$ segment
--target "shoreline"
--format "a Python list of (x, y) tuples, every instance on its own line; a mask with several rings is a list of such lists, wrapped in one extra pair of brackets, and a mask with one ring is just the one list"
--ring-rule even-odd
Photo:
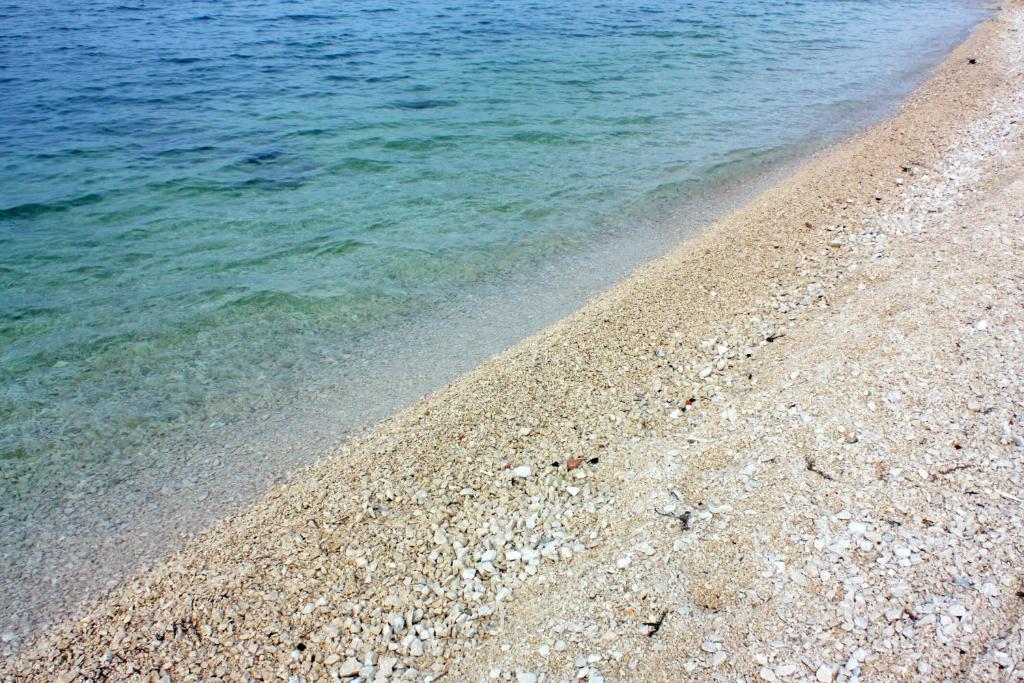
[[(927, 168), (934, 156), (955, 142), (959, 127), (985, 112), (983, 100), (1013, 87), (1011, 79), (984, 59), (965, 67), (967, 53), (995, 54), (1001, 18), (986, 23), (907, 100), (897, 116), (824, 154), (738, 211), (638, 271), (565, 320), (524, 341), (394, 417), (325, 462), (313, 465), (261, 503), (199, 537), (177, 556), (117, 590), (79, 621), (57, 627), (58, 648), (44, 641), (5, 663), (3, 671), (45, 676), (50, 653), (58, 656), (51, 673), (79, 669), (82, 676), (105, 666), (118, 675), (151, 670), (172, 653), (183, 658), (171, 667), (181, 674), (190, 653), (230, 657), (236, 669), (317, 678), (318, 667), (345, 668), (347, 638), (322, 625), (349, 629), (367, 647), (411, 610), (395, 643), (402, 662), (422, 662), (418, 676), (473, 669), (466, 657), (505, 611), (520, 613), (544, 591), (540, 579), (564, 566), (583, 571), (616, 532), (601, 525), (604, 511), (616, 509), (615, 490), (635, 443), (675, 438), (683, 423), (717, 412), (734, 387), (719, 385), (744, 355), (750, 330), (773, 342), (799, 325), (783, 317), (769, 323), (756, 302), (776, 300), (775, 284), (784, 291), (830, 257), (825, 225), (850, 224), (899, 207), (901, 188), (916, 183), (901, 167)], [(431, 639), (405, 636), (418, 608)], [(516, 539), (518, 561), (494, 546), (499, 535)], [(504, 508), (506, 526), (495, 522), (481, 538), (474, 530)], [(725, 353), (717, 353), (718, 342), (702, 345), (711, 335), (730, 340)], [(839, 297), (823, 284), (824, 299), (811, 292), (814, 305)], [(231, 646), (244, 640), (260, 643), (250, 654)], [(519, 572), (510, 566), (528, 556), (538, 561)], [(576, 457), (588, 463), (568, 473), (563, 463)], [(709, 595), (702, 609), (726, 609)], [(518, 596), (506, 609), (502, 588)], [(522, 466), (531, 468), (529, 478), (513, 478)], [(123, 636), (114, 625), (131, 617)], [(495, 581), (485, 564), (508, 578)], [(330, 584), (330, 596), (313, 594)], [(780, 230), (766, 236), (766, 223)], [(116, 655), (102, 662), (107, 647)]]
[[(18, 612), (0, 623), (0, 631), (28, 642), (49, 623), (60, 621), (109, 590), (180, 549), (194, 535), (261, 499), (271, 487), (289, 481), (295, 472), (336, 452), (354, 435), (365, 434), (418, 399), (450, 383), (503, 350), (571, 314), (647, 262), (663, 255), (861, 130), (887, 118), (936, 65), (930, 56), (886, 88), (877, 101), (862, 104), (850, 120), (825, 125), (815, 138), (744, 161), (726, 161), (692, 189), (667, 200), (645, 199), (651, 206), (636, 212), (637, 223), (628, 234), (609, 234), (524, 272), (505, 273), (467, 295), (464, 302), (447, 302), (437, 311), (399, 322), (389, 332), (371, 333), (341, 351), (342, 363), (331, 357), (315, 383), (296, 382), (293, 391), (275, 405), (192, 428), (168, 429), (175, 436), (154, 439), (135, 457), (79, 471), (77, 478), (41, 477), (29, 499), (0, 511), (0, 546), (6, 546), (13, 561), (0, 571), (0, 600), (19, 604)], [(935, 52), (948, 53), (951, 46), (945, 44)], [(127, 520), (122, 510), (134, 511)]]
[[(7, 601), (18, 602), (23, 614), (0, 625), (0, 632), (15, 634), (18, 641), (30, 641), (49, 624), (73, 616), (83, 606), (180, 549), (189, 539), (263, 498), (272, 487), (288, 482), (295, 473), (335, 453), (354, 436), (369, 433), (382, 421), (476, 368), (479, 364), (572, 313), (647, 261), (661, 256), (714, 221), (741, 206), (838, 142), (818, 141), (798, 150), (790, 150), (730, 177), (715, 192), (704, 188), (666, 211), (673, 217), (652, 219), (642, 229), (655, 245), (637, 249), (635, 236), (616, 235), (536, 267), (530, 274), (517, 273), (474, 292), (472, 309), (454, 305), (433, 315), (426, 330), (422, 318), (400, 322), (401, 333), (383, 334), (359, 353), (352, 353), (357, 368), (342, 378), (344, 391), (302, 390), (276, 409), (228, 421), (205, 434), (189, 432), (153, 448), (147, 457), (165, 456), (144, 470), (90, 475), (81, 487), (48, 500), (33, 500), (33, 509), (3, 510), (11, 535), (5, 539), (9, 548), (25, 543), (10, 555), (33, 558), (19, 573), (0, 584), (9, 587)], [(457, 360), (431, 365), (428, 358), (458, 324), (467, 329), (493, 327), (494, 335), (459, 340), (476, 355), (466, 358), (458, 346)], [(538, 303), (540, 281), (571, 291), (570, 295)], [(28, 579), (40, 585), (60, 583), (63, 595), (41, 590), (29, 600), (25, 589)], [(235, 459), (253, 463), (260, 473), (240, 472), (230, 466)], [(386, 395), (402, 372), (412, 389)], [(351, 405), (366, 406), (385, 394), (389, 403), (360, 411)], [(49, 518), (74, 519), (74, 528), (58, 527)], [(134, 511), (130, 521), (117, 517), (126, 506)], [(503, 313), (515, 312), (522, 320), (509, 324)], [(87, 573), (62, 569), (70, 564), (89, 568)], [(345, 395), (345, 400), (324, 399), (324, 393)], [(94, 482), (112, 480), (109, 490)], [(356, 392), (349, 388), (370, 377)], [(37, 618), (47, 611), (58, 617)], [(581, 280), (575, 271), (590, 271)], [(601, 254), (600, 246), (616, 255)], [(166, 456), (181, 451), (180, 459)]]

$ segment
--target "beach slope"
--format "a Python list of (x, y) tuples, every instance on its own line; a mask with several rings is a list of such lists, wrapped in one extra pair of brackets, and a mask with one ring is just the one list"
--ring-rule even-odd
[(188, 545), (183, 551), (10, 655), (0, 669), (3, 680), (437, 680), (850, 680), (1008, 680), (1024, 662), (1024, 460), (1024, 383), (1019, 368), (1024, 337), (1024, 7), (1012, 2), (954, 53), (890, 120), (823, 155), (746, 207), (639, 271), (571, 317), (518, 345), (415, 405)]

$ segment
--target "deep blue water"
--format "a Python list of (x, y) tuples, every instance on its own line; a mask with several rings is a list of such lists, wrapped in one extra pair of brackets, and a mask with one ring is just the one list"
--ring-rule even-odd
[(845, 133), (902, 94), (981, 18), (981, 4), (967, 0), (769, 0), (572, 2), (415, 0), (387, 5), (368, 0), (171, 1), (7, 0), (0, 7), (0, 504), (11, 506), (75, 472), (99, 471), (178, 433), (201, 435), (205, 425), (262, 410), (323, 379), (324, 369), (399, 324), (515, 273), (611, 240), (626, 240), (688, 197), (767, 158)]

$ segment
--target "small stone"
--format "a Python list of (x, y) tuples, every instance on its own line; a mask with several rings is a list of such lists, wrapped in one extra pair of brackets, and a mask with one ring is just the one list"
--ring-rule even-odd
[(821, 683), (832, 683), (834, 676), (834, 669), (828, 665), (821, 665), (816, 672), (816, 679)]
[(538, 679), (537, 674), (529, 672), (521, 671), (517, 671), (516, 675), (516, 679), (517, 683), (536, 683)]
[(770, 669), (766, 667), (762, 667), (759, 671), (759, 676), (762, 680), (771, 682), (772, 683), (776, 682), (778, 680), (774, 672)]
[(409, 655), (413, 657), (419, 657), (423, 656), (424, 652), (424, 647), (422, 641), (418, 638), (413, 638), (409, 646)]
[(967, 614), (967, 610), (963, 605), (959, 604), (952, 604), (949, 609), (949, 614), (954, 617), (958, 618), (963, 617)]
[(357, 676), (363, 667), (362, 663), (358, 661), (355, 657), (348, 657), (338, 670), (338, 676), (347, 677), (351, 678)]
[(385, 657), (380, 660), (380, 664), (379, 673), (385, 676), (390, 676), (398, 662), (398, 658), (393, 656), (391, 657)]
[(727, 653), (723, 651), (715, 652), (711, 662), (712, 667), (717, 667), (724, 663), (728, 657)]
[(996, 663), (1003, 668), (1009, 669), (1013, 667), (1015, 663), (1013, 659), (1005, 653), (1000, 651), (994, 651), (992, 656)]
[(525, 479), (531, 476), (532, 472), (531, 467), (524, 465), (516, 467), (512, 470), (512, 474), (513, 478), (521, 478)]

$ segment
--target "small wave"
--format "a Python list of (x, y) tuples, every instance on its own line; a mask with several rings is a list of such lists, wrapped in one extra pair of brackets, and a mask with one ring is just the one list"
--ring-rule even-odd
[(598, 85), (598, 81), (591, 79), (560, 79), (553, 81), (558, 85), (588, 88)]
[(448, 135), (423, 138), (404, 138), (395, 140), (391, 140), (381, 145), (386, 149), (404, 151), (426, 151), (444, 148), (453, 148), (457, 147), (456, 137)]
[(458, 103), (454, 100), (434, 99), (423, 99), (421, 100), (406, 100), (393, 102), (390, 106), (394, 108), (412, 110), (423, 110), (428, 109), (450, 107), (454, 106)]
[(544, 131), (520, 131), (511, 135), (510, 138), (515, 141), (530, 144), (552, 146), (579, 144), (580, 140), (576, 136), (560, 133), (555, 133)]
[(85, 206), (98, 203), (104, 198), (100, 193), (90, 193), (71, 199), (47, 203), (29, 203), (0, 209), (0, 220), (5, 219), (30, 218), (45, 214), (65, 211), (80, 206)]
[(332, 257), (340, 256), (371, 245), (367, 242), (356, 239), (348, 238), (332, 239), (328, 237), (323, 237), (318, 239), (310, 240), (297, 245), (273, 250), (266, 253), (219, 263), (213, 266), (218, 272), (259, 268), (268, 264), (296, 259), (306, 260), (310, 257), (314, 258), (324, 256)]
[(18, 308), (5, 314), (3, 317), (13, 321), (24, 322), (36, 318), (50, 316), (58, 312), (58, 310), (50, 307), (31, 306), (27, 306), (22, 308)]
[(609, 123), (620, 125), (645, 125), (654, 124), (659, 121), (659, 116), (655, 115), (633, 115), (629, 116), (622, 116), (609, 119)]
[(168, 180), (148, 183), (144, 186), (148, 189), (170, 191), (181, 197), (196, 197), (211, 193), (233, 193), (250, 189), (274, 191), (295, 189), (304, 185), (309, 179), (300, 169), (293, 172), (283, 171), (277, 174), (245, 178), (240, 180), (214, 179), (203, 177), (181, 177)]
[(292, 131), (286, 134), (285, 137), (291, 138), (292, 137), (316, 137), (332, 132), (328, 129), (324, 128), (307, 128), (309, 129), (304, 129)]
[(162, 58), (158, 61), (165, 63), (186, 65), (184, 64), (191, 64), (206, 61), (204, 58), (196, 57), (172, 57), (168, 58)]
[(69, 269), (67, 272), (73, 275), (81, 276), (90, 280), (104, 280), (112, 277), (116, 274), (112, 269), (104, 266), (92, 265), (83, 265)]
[(209, 145), (201, 145), (193, 147), (174, 148), (157, 151), (151, 156), (160, 157), (165, 157), (183, 155), (200, 154), (204, 154), (215, 151), (216, 147)]
[(297, 175), (278, 178), (252, 178), (235, 184), (232, 189), (252, 189), (271, 190), (275, 191), (296, 189), (302, 186), (306, 183), (306, 179)]
[(675, 180), (659, 183), (645, 192), (643, 200), (638, 201), (638, 205), (654, 205), (677, 200), (687, 192), (697, 185), (698, 181), (694, 177), (681, 180)]
[(224, 303), (219, 307), (222, 314), (232, 317), (236, 316), (247, 320), (255, 314), (262, 318), (285, 314), (290, 318), (294, 316), (302, 316), (314, 318), (350, 307), (355, 296), (337, 297), (326, 296), (320, 297), (273, 290), (256, 290)]
[(406, 80), (410, 78), (408, 75), (397, 75), (395, 76), (373, 76), (365, 78), (365, 82), (370, 83), (385, 83)]
[(249, 164), (262, 165), (277, 160), (283, 156), (283, 151), (279, 149), (268, 149), (266, 150), (261, 150), (251, 154), (244, 159), (244, 163)]
[(328, 167), (328, 170), (333, 173), (346, 172), (366, 172), (373, 173), (384, 172), (392, 168), (392, 164), (382, 161), (371, 159), (356, 157), (350, 157), (342, 159)]
[(323, 14), (301, 13), (291, 14), (285, 15), (281, 18), (288, 20), (300, 22), (326, 20), (334, 18), (333, 16)]
[(343, 239), (330, 242), (320, 247), (316, 251), (316, 255), (324, 255), (337, 256), (349, 253), (358, 249), (372, 246), (365, 242), (351, 239)]
[(681, 37), (683, 34), (674, 31), (654, 30), (643, 30), (634, 32), (633, 35), (639, 37), (663, 39), (672, 39)]

